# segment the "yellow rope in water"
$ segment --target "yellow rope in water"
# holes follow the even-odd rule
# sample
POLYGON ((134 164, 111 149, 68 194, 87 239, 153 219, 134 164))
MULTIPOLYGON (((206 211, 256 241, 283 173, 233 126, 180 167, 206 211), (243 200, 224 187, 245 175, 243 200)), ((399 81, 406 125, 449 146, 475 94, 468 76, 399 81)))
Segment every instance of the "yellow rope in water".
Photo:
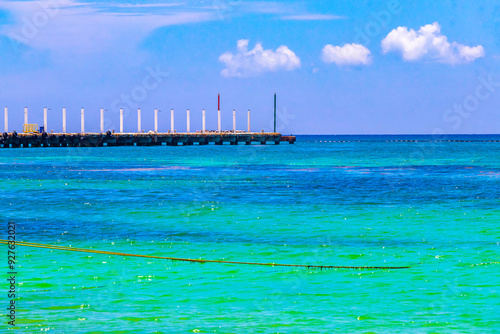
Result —
MULTIPOLYGON (((148 258, 195 263, 218 263, 222 264, 245 265, 263 266, 282 267, 296 267, 322 269, 354 269, 358 270, 393 269, 409 269, 409 266, 395 267, 373 266, 334 266, 312 265, 283 264, 271 263, 264 263, 244 262, 234 261, 212 260, 181 258, 157 256, 134 254, 88 249, 79 248, 45 244, 15 241, 16 246, 23 246, 58 250, 78 252, 101 254, 118 256, 148 258)), ((14 242, 11 241, 0 239, 0 244, 11 244, 14 242)))

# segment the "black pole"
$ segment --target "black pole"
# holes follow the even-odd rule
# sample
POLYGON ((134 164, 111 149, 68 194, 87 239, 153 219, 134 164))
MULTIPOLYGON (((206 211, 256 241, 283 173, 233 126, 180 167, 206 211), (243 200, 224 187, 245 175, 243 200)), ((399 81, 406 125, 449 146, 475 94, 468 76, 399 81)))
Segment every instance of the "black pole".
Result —
POLYGON ((274 95, 274 133, 276 133, 276 103, 277 105, 276 98, 276 92, 274 95))

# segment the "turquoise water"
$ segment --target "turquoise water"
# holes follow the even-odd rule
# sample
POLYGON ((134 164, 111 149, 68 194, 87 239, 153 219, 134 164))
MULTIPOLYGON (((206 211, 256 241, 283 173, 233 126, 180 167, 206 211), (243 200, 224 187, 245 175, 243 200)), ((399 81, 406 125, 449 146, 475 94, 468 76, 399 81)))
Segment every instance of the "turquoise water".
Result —
MULTIPOLYGON (((301 136, 295 145, 243 146, 0 149, 0 220, 4 228, 2 240, 7 238, 7 221, 17 222, 17 240, 138 254, 220 260, 342 266, 412 266, 404 270, 329 270, 212 264, 194 264, 161 260, 70 252, 17 246, 18 295, 17 332, 84 333, 333 333, 494 333, 500 328, 500 142, 500 136, 457 136, 445 138, 461 142, 435 142, 431 136, 301 136)), ((10 328, 4 320, 1 331, 10 328)))

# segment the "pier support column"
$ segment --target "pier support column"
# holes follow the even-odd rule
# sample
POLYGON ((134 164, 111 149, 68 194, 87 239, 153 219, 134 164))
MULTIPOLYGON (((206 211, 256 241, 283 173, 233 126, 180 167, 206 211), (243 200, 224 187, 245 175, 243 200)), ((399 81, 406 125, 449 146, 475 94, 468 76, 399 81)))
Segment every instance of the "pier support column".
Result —
POLYGON ((220 94, 218 94, 218 131, 220 134, 221 130, 221 118, 220 101, 220 94))
POLYGON ((221 133, 221 112, 222 111, 218 110, 218 132, 221 133))
POLYGON ((154 112, 154 132, 157 133, 158 133, 158 109, 155 109, 154 112))
POLYGON ((277 109, 277 103, 276 92, 274 95, 274 133, 276 133, 276 121, 277 115, 276 117, 277 109))
POLYGON ((120 133, 123 133, 123 108, 120 108, 120 133))
POLYGON ((85 133, 85 122, 84 109, 82 106, 81 111, 81 132, 82 134, 85 133))
POLYGON ((187 133, 190 133, 190 111, 191 110, 187 109, 187 133))
POLYGON ((48 124, 47 119, 48 118, 47 113, 48 109, 45 106, 44 111, 44 131, 48 133, 48 127, 47 122, 48 124))
POLYGON ((62 133, 66 133, 66 108, 63 108, 62 111, 62 133))
POLYGON ((8 109, 6 106, 4 109, 4 132, 7 133, 8 133, 8 109))
POLYGON ((174 109, 171 109, 171 133, 174 133, 174 109))
POLYGON ((202 112, 202 133, 205 133, 206 131, 206 120, 205 109, 203 109, 202 112))
POLYGON ((100 132, 103 133, 104 133, 104 110, 102 107, 100 110, 100 132))
POLYGON ((142 132, 141 127, 142 127, 141 124, 141 110, 142 109, 138 108, 138 133, 141 133, 142 132))
POLYGON ((233 133, 236 133, 236 112, 233 108, 233 133))

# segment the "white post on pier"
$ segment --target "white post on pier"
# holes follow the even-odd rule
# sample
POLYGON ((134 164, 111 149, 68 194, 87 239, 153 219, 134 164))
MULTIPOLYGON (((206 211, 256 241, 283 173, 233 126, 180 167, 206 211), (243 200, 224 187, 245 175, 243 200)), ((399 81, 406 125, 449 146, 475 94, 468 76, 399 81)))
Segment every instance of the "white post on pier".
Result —
POLYGON ((26 106, 24 109, 24 124, 28 124, 28 109, 26 106))
POLYGON ((84 134, 85 132, 85 122, 84 109, 82 106, 81 111, 81 133, 84 134))
POLYGON ((154 129, 155 133, 158 133, 158 109, 154 109, 154 129))
POLYGON ((44 130, 47 134, 48 131, 47 120, 47 110, 48 110, 45 106, 44 111, 44 130))
POLYGON ((171 132, 174 133, 174 109, 171 109, 171 132))
POLYGON ((120 133, 123 133, 123 108, 120 108, 120 133))
POLYGON ((190 111, 191 110, 187 109, 187 133, 190 133, 190 111))
POLYGON ((250 114, 250 110, 248 110, 247 117, 248 117, 247 124, 248 122, 247 127, 247 132, 250 133, 251 131, 250 114))
POLYGON ((141 110, 142 109, 138 108, 138 133, 141 133, 142 132, 141 127, 141 110))
POLYGON ((8 133, 8 109, 6 106, 4 109, 4 132, 7 133, 8 133))
POLYGON ((66 108, 63 108, 62 111, 62 132, 65 133, 66 133, 66 108))
POLYGON ((236 133, 236 112, 233 108, 233 133, 236 133))
POLYGON ((220 102, 220 92, 218 95, 218 133, 222 132, 221 131, 221 119, 220 102))
POLYGON ((100 127, 101 133, 104 133, 104 110, 102 107, 100 110, 100 127))
POLYGON ((221 130, 221 112, 222 111, 218 110, 218 131, 220 134, 221 130))
POLYGON ((206 113, 204 108, 202 111, 202 133, 205 133, 206 131, 206 113))

